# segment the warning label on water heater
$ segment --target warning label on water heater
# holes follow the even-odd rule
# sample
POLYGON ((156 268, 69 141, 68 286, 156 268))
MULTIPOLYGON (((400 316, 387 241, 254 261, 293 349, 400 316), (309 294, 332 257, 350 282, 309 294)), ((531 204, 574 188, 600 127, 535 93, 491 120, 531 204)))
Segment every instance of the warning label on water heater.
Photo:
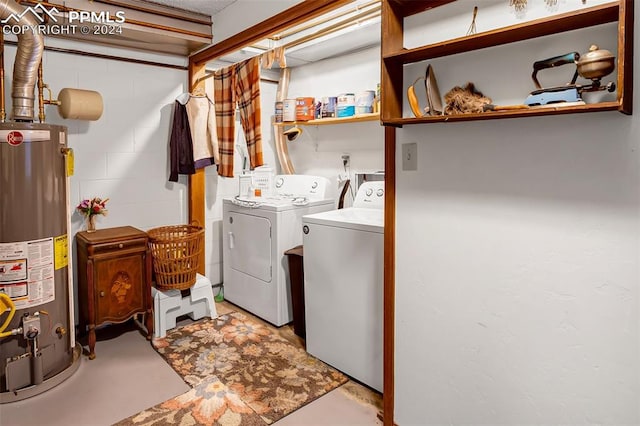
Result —
POLYGON ((47 239, 8 243, 0 243, 0 291, 11 297, 17 309, 33 307, 55 300, 54 261, 54 242, 52 237, 47 239))

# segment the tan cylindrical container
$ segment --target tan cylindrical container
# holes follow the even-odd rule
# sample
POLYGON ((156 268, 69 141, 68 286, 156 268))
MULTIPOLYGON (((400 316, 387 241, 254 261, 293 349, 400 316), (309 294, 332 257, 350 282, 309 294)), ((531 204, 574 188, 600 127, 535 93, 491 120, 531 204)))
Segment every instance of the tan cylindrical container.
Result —
POLYGON ((101 94, 95 91, 69 88, 65 88, 60 91, 58 98, 60 104, 58 108, 61 117, 68 119, 89 120, 94 121, 99 119, 103 112, 103 102, 101 94))

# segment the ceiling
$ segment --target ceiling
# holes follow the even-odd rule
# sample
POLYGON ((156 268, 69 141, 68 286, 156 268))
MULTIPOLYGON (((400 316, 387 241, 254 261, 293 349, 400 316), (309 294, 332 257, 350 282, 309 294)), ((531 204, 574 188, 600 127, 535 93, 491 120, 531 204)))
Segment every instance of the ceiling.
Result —
POLYGON ((380 22, 380 2, 376 0, 354 0, 352 3, 329 12, 324 15, 291 28, 268 39, 255 43, 247 49, 242 49, 234 54, 228 55, 219 59, 228 62, 237 62, 245 59, 249 56, 260 52, 257 48, 265 50, 279 46, 284 46, 286 50, 287 67, 295 67, 346 54, 375 46, 380 44, 381 27, 380 22))
POLYGON ((200 13, 211 16, 215 15, 238 0, 144 0, 152 3, 156 3, 176 8, 200 13))
MULTIPOLYGON (((292 67, 306 64, 374 46, 380 44, 380 26, 379 17, 326 36, 321 37, 291 48, 287 48, 287 66, 292 67)), ((280 43, 285 44, 336 23, 336 21, 324 22, 320 22, 312 27, 301 30, 294 34, 284 38, 277 44, 272 40, 264 40, 247 49, 243 49, 219 59, 215 62, 232 63, 241 61, 261 52, 257 48, 265 50, 271 48, 280 43)), ((143 0, 181 9, 213 16, 240 0, 143 0)), ((355 0, 353 4, 338 9, 328 15, 339 15, 347 10, 352 17, 368 8, 372 9, 376 7, 371 0, 355 0)), ((322 17, 316 20, 322 21, 322 17)), ((335 18, 339 20, 346 18, 335 18)))

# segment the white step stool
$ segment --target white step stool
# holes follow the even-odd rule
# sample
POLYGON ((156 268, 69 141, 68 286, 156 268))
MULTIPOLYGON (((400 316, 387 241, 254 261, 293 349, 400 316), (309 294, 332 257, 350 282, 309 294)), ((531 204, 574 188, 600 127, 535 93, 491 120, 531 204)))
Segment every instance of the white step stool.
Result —
POLYGON ((152 289, 152 294, 154 301, 154 337, 165 337, 167 330, 176 327, 176 318, 183 315, 189 315, 191 319, 195 320, 200 319, 206 316, 213 318, 217 317, 212 288, 210 280, 202 275, 197 274, 195 283, 190 289, 190 296, 181 297, 181 290, 160 290, 154 287, 152 289))

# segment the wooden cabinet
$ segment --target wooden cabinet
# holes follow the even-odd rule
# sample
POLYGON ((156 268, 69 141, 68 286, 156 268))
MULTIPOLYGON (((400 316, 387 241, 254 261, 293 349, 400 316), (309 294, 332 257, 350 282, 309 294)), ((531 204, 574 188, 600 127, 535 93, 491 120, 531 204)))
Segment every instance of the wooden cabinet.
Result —
MULTIPOLYGON (((616 110, 628 114, 632 113, 633 55, 633 0, 620 0, 581 9, 571 12, 546 17, 484 32, 409 49, 404 48, 404 18, 422 12, 429 13, 430 9, 446 6, 456 0, 415 1, 411 0, 383 0, 382 21, 382 64, 381 87, 382 98, 381 119, 384 125, 396 126, 400 127, 406 124, 438 122, 449 122, 545 115, 616 110), (474 114, 431 116, 416 118, 403 117, 403 97, 410 82, 403 82, 403 66, 408 64, 516 42, 614 22, 618 23, 617 80, 617 101, 612 101, 566 107, 550 106, 523 110, 497 111, 474 114)), ((505 8, 509 4, 505 0, 505 8)))
POLYGON ((89 358, 95 359, 95 328, 106 323, 121 323, 139 314, 146 317, 147 338, 150 339, 153 331, 153 324, 151 290, 151 255, 148 248, 148 237, 146 232, 128 226, 98 230, 92 233, 80 232, 76 235, 78 284, 80 315, 80 334, 84 333, 88 326, 89 358))

